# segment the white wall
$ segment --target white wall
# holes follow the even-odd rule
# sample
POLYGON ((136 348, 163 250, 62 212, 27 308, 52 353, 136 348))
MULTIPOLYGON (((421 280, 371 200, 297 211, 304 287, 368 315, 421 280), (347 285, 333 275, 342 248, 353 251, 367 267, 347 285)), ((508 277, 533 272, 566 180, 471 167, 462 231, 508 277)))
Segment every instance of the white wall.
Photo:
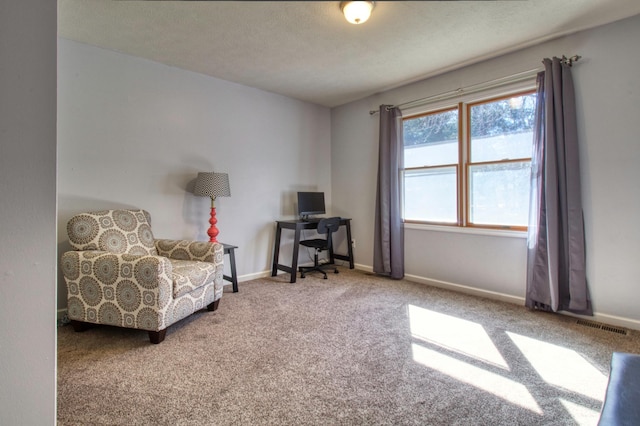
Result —
POLYGON ((55 296, 56 246, 55 224, 56 214, 56 2, 47 1, 15 2, 0 2, 0 287, 0 425, 40 425, 55 424, 56 368, 55 296))
MULTIPOLYGON (((357 241, 356 261, 363 269, 371 268, 377 164, 378 116, 369 116, 369 110, 377 110, 380 104, 397 104, 541 67, 541 59, 545 57, 579 54, 584 57, 573 69, 578 105, 578 121, 581 150, 581 169, 587 251, 587 275, 597 320, 640 329, 640 297, 637 264, 640 252, 640 228, 636 225, 640 212, 638 185, 640 181, 640 148, 637 125, 640 112, 640 57, 637 52, 640 35, 640 15, 622 21, 553 41, 389 91, 332 110, 332 162, 333 202, 340 214, 352 216, 354 237, 357 241)), ((443 232, 426 229, 407 228, 405 235, 406 271, 408 278, 518 302, 522 301, 525 293, 526 261, 526 240, 522 238, 443 232)))
MULTIPOLYGON (((82 211, 114 207, 141 207, 151 212, 154 235, 160 238, 180 238, 208 240, 210 199, 192 196, 193 182, 199 171, 228 172, 230 177, 231 197, 216 199, 219 240, 239 246, 236 255, 238 273, 242 279, 265 273, 271 267, 275 220, 294 215, 295 193, 299 190, 326 191, 329 204, 331 199, 330 148, 330 109, 259 90, 64 39, 59 39, 58 159, 59 173, 59 252, 67 250, 66 223, 71 216, 82 211)), ((66 308, 66 287, 59 277, 59 307, 66 308)), ((290 253, 290 244, 284 248, 283 257, 290 253)))

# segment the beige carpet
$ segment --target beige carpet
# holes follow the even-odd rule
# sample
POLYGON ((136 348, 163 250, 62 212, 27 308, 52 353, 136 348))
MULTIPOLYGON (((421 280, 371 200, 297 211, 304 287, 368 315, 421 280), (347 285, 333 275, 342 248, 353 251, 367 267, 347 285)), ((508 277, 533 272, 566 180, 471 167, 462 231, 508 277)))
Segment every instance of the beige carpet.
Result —
POLYGON ((460 294, 405 281, 393 281, 342 267, 339 275, 329 274, 327 281, 313 274, 290 285, 286 275, 240 283, 240 293, 225 292, 217 312, 200 312, 169 328, 165 342, 152 346, 145 331, 100 327, 76 334, 69 325, 58 329, 58 425, 540 425, 596 424, 606 385, 610 357, 613 351, 640 352, 640 333, 619 334, 576 324, 575 318, 529 311, 523 307, 460 294))

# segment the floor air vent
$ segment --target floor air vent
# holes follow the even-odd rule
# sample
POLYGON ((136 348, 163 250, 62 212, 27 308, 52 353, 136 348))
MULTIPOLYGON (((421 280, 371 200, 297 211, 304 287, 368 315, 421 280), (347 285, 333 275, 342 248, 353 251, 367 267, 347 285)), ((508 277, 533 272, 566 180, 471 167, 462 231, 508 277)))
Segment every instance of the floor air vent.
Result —
POLYGON ((577 324, 593 328, 616 333, 618 334, 627 335, 628 331, 621 327, 612 326, 586 320, 577 320, 577 324))

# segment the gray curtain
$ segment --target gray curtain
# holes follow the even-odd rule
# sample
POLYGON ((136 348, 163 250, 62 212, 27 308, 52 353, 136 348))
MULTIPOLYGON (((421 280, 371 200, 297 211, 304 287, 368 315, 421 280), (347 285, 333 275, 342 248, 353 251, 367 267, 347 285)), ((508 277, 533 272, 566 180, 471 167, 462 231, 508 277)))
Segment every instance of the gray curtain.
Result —
POLYGON ((386 275, 394 279, 400 279, 404 277, 404 229, 401 216, 400 171, 403 166, 403 135, 402 114, 399 108, 381 105, 379 112, 380 121, 379 136, 379 151, 378 174, 374 239, 374 250, 373 269, 375 273, 386 275))
POLYGON ((562 310, 580 314, 593 315, 586 279, 584 229, 581 194, 575 98, 570 65, 558 58, 543 60, 545 70, 538 75, 536 123, 532 161, 530 212, 528 232, 528 243, 526 307, 555 312, 562 310))

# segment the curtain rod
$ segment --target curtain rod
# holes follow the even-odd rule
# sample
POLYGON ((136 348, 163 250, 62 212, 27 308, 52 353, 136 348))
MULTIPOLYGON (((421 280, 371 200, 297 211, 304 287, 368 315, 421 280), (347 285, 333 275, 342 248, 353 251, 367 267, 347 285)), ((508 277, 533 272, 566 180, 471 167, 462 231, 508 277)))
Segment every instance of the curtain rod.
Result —
MULTIPOLYGON (((523 81, 533 77, 539 72, 543 70, 542 67, 530 70, 484 82, 479 83, 465 87, 459 88, 438 94, 410 101, 396 105, 388 106, 387 109, 398 107, 415 106, 424 105, 433 101, 449 99, 462 94, 468 94, 475 93, 482 90, 493 88, 512 83, 523 81)), ((561 59, 562 63, 571 66, 581 58, 578 54, 571 57, 567 57, 563 55, 561 59)), ((379 112, 378 110, 370 110, 368 114, 373 115, 379 112)))

